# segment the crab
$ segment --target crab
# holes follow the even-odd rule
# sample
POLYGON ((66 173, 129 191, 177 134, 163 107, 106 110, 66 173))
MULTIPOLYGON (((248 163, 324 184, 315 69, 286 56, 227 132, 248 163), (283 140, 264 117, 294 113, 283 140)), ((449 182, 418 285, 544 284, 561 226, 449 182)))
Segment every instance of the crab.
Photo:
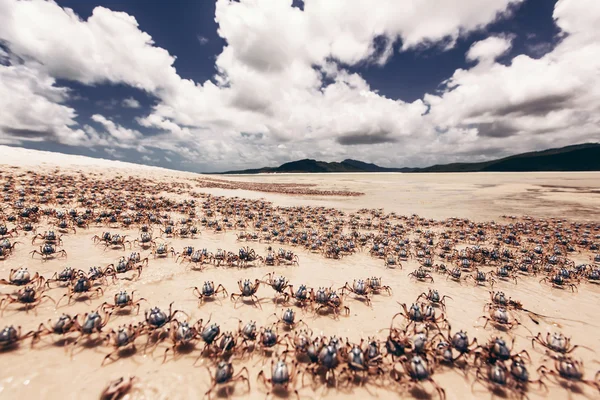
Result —
POLYGON ((272 251, 268 251, 267 255, 264 258, 264 264, 267 266, 272 266, 279 265, 279 259, 274 255, 276 254, 272 251))
POLYGON ((311 287, 310 290, 306 285, 302 284, 297 288, 299 289, 294 290, 293 286, 290 285, 290 290, 291 296, 294 300, 297 305, 302 308, 306 307, 308 305, 312 305, 313 300, 315 295, 314 296, 314 291, 311 287))
POLYGON ((200 305, 208 298, 216 298, 217 294, 223 293, 223 297, 227 297, 228 293, 221 283, 215 288, 214 281, 205 281, 203 285, 201 290, 197 287, 193 287, 193 294, 197 296, 199 304, 200 305))
POLYGON ((210 263, 213 257, 212 253, 210 253, 205 249, 195 251, 189 256, 182 256, 182 263, 184 260, 188 260, 188 264, 194 264, 194 266, 200 266, 199 270, 202 271, 202 265, 206 263, 210 263))
POLYGON ((67 252, 63 249, 59 249, 55 246, 49 243, 47 243, 40 247, 40 249, 31 251, 32 259, 35 254, 39 254, 42 258, 42 260, 47 260, 53 258, 57 256, 62 257, 67 257, 67 252))
MULTIPOLYGON (((23 230, 21 231, 28 232, 32 232, 36 236, 37 228, 33 226, 30 222, 25 222, 27 223, 16 225, 18 226, 11 231, 16 231, 16 229, 23 230)), ((2 237, 3 236, 1 232, 1 227, 0 229, 0 237, 2 237)))
POLYGON ((555 359, 554 370, 550 370, 545 366, 543 365, 538 368, 538 372, 543 376, 549 375, 555 378, 557 381, 565 383, 569 388, 575 385, 580 384, 587 385, 600 391, 600 371, 597 372, 594 380, 584 380, 583 362, 574 359, 570 357, 564 357, 556 360, 555 359))
POLYGON ((286 350, 285 351, 286 353, 288 348, 287 335, 280 336, 276 328, 268 327, 262 327, 259 331, 256 346, 259 351, 264 355, 266 355, 274 350, 275 346, 281 345, 285 345, 286 350))
POLYGON ((496 363, 494 364, 487 364, 483 366, 479 366, 476 372, 475 379, 472 385, 473 386, 478 383, 485 385, 488 390, 492 392, 500 392, 504 393, 508 391, 515 389, 510 386, 510 374, 507 367, 502 363, 496 363), (485 373, 481 370, 485 368, 485 373))
POLYGON ((596 267, 595 267, 591 269, 591 270, 584 273, 584 278, 590 283, 596 284, 600 284, 600 268, 596 267))
POLYGON ((181 310, 177 310, 173 311, 172 307, 174 303, 173 301, 169 306, 169 310, 168 314, 164 312, 158 307, 154 307, 149 310, 146 310, 144 315, 145 327, 146 331, 150 334, 146 346, 147 347, 149 342, 151 338, 154 333, 158 333, 159 340, 164 332, 164 328, 168 328, 168 325, 173 321, 175 316, 179 313, 186 315, 188 314, 181 310))
POLYGON ((239 321, 238 326, 237 335, 242 338, 242 342, 246 347, 244 351, 248 350, 251 346, 248 346, 249 341, 252 345, 254 345, 259 333, 255 321, 250 321, 242 326, 242 320, 237 320, 239 321))
POLYGON ((62 235, 57 236, 54 231, 50 230, 51 231, 46 231, 42 234, 36 234, 32 239, 31 244, 33 245, 37 239, 40 239, 44 241, 44 243, 47 243, 55 245, 62 245, 62 238, 61 240, 62 235))
POLYGON ((441 297, 437 290, 433 289, 429 289, 427 293, 422 293, 416 298, 417 303, 423 297, 428 301, 430 305, 435 306, 439 306, 444 312, 446 307, 445 300, 447 298, 452 299, 452 297, 445 295, 441 297))
POLYGON ((226 358, 230 357, 231 354, 235 352, 238 342, 238 336, 231 332, 224 332, 219 341, 217 346, 220 353, 220 357, 226 358))
POLYGON ((403 310, 392 317, 392 325, 394 320, 398 316, 402 316, 409 321, 407 328, 412 324, 421 323, 433 324, 437 327, 439 322, 446 322, 445 316, 443 313, 439 316, 435 316, 435 310, 432 306, 421 303, 414 303, 410 306, 410 310, 404 303, 398 303, 402 308, 403 310))
MULTIPOLYGON (((281 358, 276 361, 272 358, 271 363, 271 378, 266 378, 264 370, 260 371, 257 376, 257 381, 261 379, 264 386, 268 389, 267 398, 269 397, 271 393, 280 388, 286 394, 289 390, 289 386, 295 384, 298 371, 298 366, 297 362, 293 362, 290 367, 285 361, 286 360, 281 358)), ((300 399, 298 392, 293 386, 292 390, 298 400, 300 399)))
POLYGON ((182 262, 187 259, 189 260, 195 250, 193 246, 185 246, 180 253, 177 253, 176 262, 179 262, 180 257, 182 262))
POLYGON ((337 368, 344 360, 340 350, 342 345, 336 340, 331 340, 328 344, 323 341, 315 343, 317 344, 314 350, 314 354, 315 364, 311 365, 307 370, 308 372, 312 373, 313 377, 318 376, 322 376, 325 382, 330 382, 330 379, 336 379, 335 375, 335 371, 337 368))
POLYGON ((543 382, 542 377, 536 380, 531 380, 529 377, 529 373, 524 362, 521 358, 517 356, 511 360, 511 364, 509 369, 510 375, 510 386, 514 388, 519 394, 524 395, 528 388, 529 384, 533 384, 537 383, 540 388, 544 387, 547 391, 547 385, 543 382))
POLYGON ((405 356, 406 352, 412 349, 412 343, 410 339, 407 335, 407 330, 402 330, 393 327, 393 318, 389 329, 389 333, 384 344, 386 352, 385 357, 390 356, 394 362, 399 358, 405 356))
POLYGON ((143 334, 144 330, 143 326, 129 324, 128 326, 124 325, 118 327, 117 331, 113 330, 107 334, 105 340, 113 346, 114 350, 107 354, 104 358, 101 364, 102 366, 108 360, 112 360, 112 358, 115 354, 119 354, 128 349, 134 352, 136 351, 135 342, 136 338, 143 334))
POLYGON ((92 281, 88 278, 82 275, 80 275, 77 279, 69 282, 68 288, 68 292, 59 299, 56 303, 56 307, 58 308, 58 305, 66 296, 68 299, 67 305, 71 303, 72 298, 76 296, 79 297, 83 295, 86 296, 91 297, 95 295, 99 297, 103 296, 104 292, 102 288, 98 287, 93 289, 92 281))
POLYGON ((302 324, 307 327, 307 325, 303 320, 295 321, 295 313, 292 309, 288 308, 283 313, 281 317, 278 317, 275 313, 271 315, 279 319, 278 320, 275 325, 283 324, 285 329, 290 330, 296 328, 297 325, 302 324))
POLYGON ((43 336, 50 335, 58 335, 63 336, 68 334, 72 332, 79 331, 80 327, 76 316, 71 318, 71 315, 63 313, 58 318, 54 323, 50 318, 45 326, 44 322, 39 324, 37 331, 33 334, 32 345, 43 336))
POLYGON ((342 311, 347 317, 350 313, 350 308, 344 305, 343 304, 342 299, 336 292, 329 290, 325 302, 321 302, 318 300, 319 296, 319 292, 317 292, 316 301, 321 304, 314 310, 318 313, 323 310, 332 311, 334 318, 338 318, 342 311))
POLYGON ((435 282, 433 278, 423 267, 419 267, 418 269, 408 274, 409 278, 414 278, 420 281, 425 281, 430 280, 431 283, 435 282))
POLYGON ((34 332, 32 331, 22 334, 20 325, 16 328, 12 325, 6 327, 0 331, 0 349, 5 350, 12 348, 19 344, 22 341, 28 338, 33 336, 34 332))
POLYGON ((540 283, 547 283, 553 288, 563 289, 568 287, 574 292, 578 288, 576 284, 566 279, 560 274, 553 274, 555 275, 545 277, 540 280, 540 283))
POLYGON ((277 254, 278 264, 294 265, 298 266, 299 264, 299 257, 289 250, 284 250, 280 248, 277 254))
POLYGON ((234 306, 240 298, 244 299, 246 298, 250 298, 255 306, 261 309, 260 301, 256 295, 256 293, 260 285, 260 280, 255 279, 254 283, 248 279, 243 280, 245 281, 239 280, 238 282, 238 286, 240 290, 240 293, 232 293, 229 298, 234 302, 234 306))
POLYGON ((13 233, 14 234, 18 233, 16 228, 14 228, 10 230, 5 226, 7 225, 0 225, 0 238, 11 237, 13 237, 13 233))
POLYGON ((502 307, 509 308, 511 304, 514 301, 510 298, 506 298, 506 296, 504 292, 500 291, 496 292, 492 291, 489 291, 491 303, 487 303, 484 307, 484 311, 490 307, 500 306, 502 307))
POLYGON ((143 268, 148 266, 148 258, 141 259, 141 254, 134 252, 130 254, 129 258, 126 258, 123 256, 117 261, 116 266, 114 264, 110 264, 106 267, 105 271, 109 272, 113 272, 115 274, 123 274, 135 270, 138 274, 134 273, 130 278, 124 278, 130 280, 139 279, 143 270, 143 268))
POLYGON ((481 316, 480 318, 486 319, 486 323, 484 325, 484 330, 487 326, 489 322, 496 327, 509 330, 517 326, 521 325, 521 323, 513 317, 512 320, 508 309, 502 306, 489 306, 489 316, 481 316))
POLYGON ((382 355, 379 352, 379 347, 377 343, 370 340, 365 350, 364 345, 364 340, 361 340, 360 344, 351 344, 346 340, 346 348, 344 352, 346 363, 340 372, 340 377, 347 375, 347 382, 350 383, 354 381, 359 377, 361 386, 365 383, 370 375, 383 375, 385 372, 381 366, 382 355))
POLYGON ((151 253, 154 257, 155 258, 160 258, 167 257, 169 254, 174 257, 176 253, 173 247, 169 248, 167 244, 163 243, 158 243, 157 245, 153 246, 151 253))
POLYGON ((456 282, 460 283, 461 281, 465 279, 466 278, 462 278, 462 270, 458 266, 447 271, 447 275, 446 280, 451 279, 456 282))
POLYGON ((223 250, 221 249, 217 249, 216 253, 213 255, 212 260, 217 267, 221 265, 220 264, 226 260, 227 253, 223 250))
POLYGON ((45 290, 41 289, 37 289, 33 286, 29 285, 16 292, 16 294, 6 294, 1 296, 0 305, 0 310, 5 303, 6 305, 4 308, 5 310, 8 305, 15 303, 23 305, 26 311, 34 308, 46 299, 56 303, 54 299, 47 295, 43 294, 45 290))
POLYGON ((174 230, 172 225, 166 225, 164 229, 163 230, 161 226, 159 229, 161 233, 161 237, 163 235, 168 238, 173 237, 174 233, 174 230))
POLYGON ((4 260, 9 256, 11 255, 14 249, 17 244, 20 244, 20 242, 16 242, 10 243, 9 239, 4 239, 0 244, 0 260, 4 260))
POLYGON ((250 249, 248 245, 239 249, 238 255, 240 264, 240 266, 248 266, 257 261, 264 265, 264 261, 263 257, 259 256, 255 253, 254 249, 250 249))
POLYGON ((76 277, 85 273, 81 270, 76 270, 72 268, 67 266, 60 272, 55 272, 51 278, 46 281, 46 286, 50 288, 50 283, 56 282, 65 283, 69 284, 69 283, 77 278, 76 277))
POLYGON ((178 348, 182 347, 189 346, 198 338, 199 333, 196 327, 191 325, 187 322, 184 321, 182 322, 175 320, 170 321, 170 326, 168 330, 168 339, 170 339, 172 343, 172 347, 166 347, 163 358, 163 362, 165 362, 167 355, 170 349, 176 355, 178 348))
POLYGON ((493 364, 498 361, 503 362, 514 359, 518 357, 520 358, 526 355, 528 360, 532 360, 525 349, 513 355, 512 351, 514 346, 515 338, 513 338, 510 347, 509 347, 504 339, 499 337, 494 337, 489 339, 485 345, 479 345, 475 350, 475 362, 479 361, 484 363, 493 364))
POLYGON ((126 394, 130 391, 136 378, 132 376, 133 377, 125 378, 122 377, 112 381, 109 384, 103 391, 100 397, 101 400, 116 400, 120 398, 126 394))
POLYGON ((126 243, 130 245, 131 248, 131 241, 127 240, 128 235, 113 234, 110 238, 110 240, 105 241, 105 246, 104 250, 107 250, 109 248, 121 248, 124 250, 126 249, 125 245, 126 243))
POLYGON ((142 232, 139 238, 137 238, 133 241, 133 245, 136 246, 140 247, 143 249, 147 249, 155 245, 156 245, 156 243, 153 239, 151 234, 146 232, 142 232))
MULTIPOLYGON (((242 367, 239 373, 234 375, 234 369, 232 363, 224 361, 220 361, 217 365, 214 375, 207 366, 207 369, 211 378, 211 385, 209 389, 205 394, 208 398, 210 400, 210 395, 215 388, 221 385, 241 380, 245 381, 247 384, 248 391, 250 391, 249 373, 246 367, 242 367)), ((226 389, 228 396, 230 395, 230 385, 226 389)))
POLYGON ((205 353, 207 349, 211 350, 211 347, 218 341, 221 336, 220 326, 216 323, 210 324, 210 316, 208 320, 204 325, 202 319, 196 322, 195 327, 196 331, 199 332, 199 337, 205 344, 203 349, 200 355, 200 357, 205 353))
POLYGON ((402 263, 400 262, 400 258, 399 256, 397 260, 393 255, 389 254, 385 259, 385 267, 388 269, 396 269, 394 268, 398 267, 401 269, 403 269, 402 263))
POLYGON ((95 235, 92 237, 92 241, 95 243, 102 243, 106 244, 110 243, 112 236, 110 232, 103 232, 101 236, 95 235))
POLYGON ((480 286, 485 286, 487 282, 488 283, 489 283, 492 288, 496 281, 490 276, 489 277, 490 273, 487 273, 487 274, 483 272, 478 269, 476 269, 473 275, 467 275, 466 279, 473 279, 475 285, 480 286))
POLYGON ((454 362, 461 358, 469 356, 478 346, 477 340, 476 338, 471 341, 470 342, 467 333, 461 330, 457 332, 452 335, 450 326, 448 326, 448 331, 446 335, 445 335, 440 332, 435 336, 441 336, 443 340, 439 343, 443 343, 447 346, 442 346, 450 351, 450 361, 447 357, 443 357, 445 361, 449 361, 454 362), (452 356, 452 350, 456 350, 459 354, 456 358, 452 356))
POLYGON ((289 343, 295 352, 296 358, 304 355, 308 356, 309 348, 313 347, 313 332, 308 328, 306 329, 302 329, 295 331, 293 335, 287 337, 289 343))
POLYGON ((499 268, 490 272, 490 274, 500 280, 507 281, 514 281, 515 284, 517 284, 518 278, 517 274, 513 272, 512 273, 508 266, 503 266, 499 268))
POLYGON ((37 284, 39 287, 44 285, 45 278, 37 273, 32 277, 30 273, 27 268, 23 267, 17 269, 11 269, 9 275, 8 280, 4 279, 0 279, 0 284, 12 285, 17 286, 30 285, 37 284))
MULTIPOLYGON (((441 400, 446 398, 445 390, 441 387, 433 380, 432 376, 434 373, 434 361, 424 356, 415 355, 410 358, 401 359, 400 364, 409 380, 409 381, 402 385, 412 389, 414 386, 420 386, 425 382, 429 382, 437 392, 441 400)), ((400 380, 400 377, 395 379, 400 380)))
POLYGON ((536 342, 541 345, 555 353, 565 356, 569 354, 579 347, 592 351, 590 348, 584 346, 576 345, 571 345, 571 339, 561 333, 557 332, 552 333, 548 332, 544 340, 541 333, 538 333, 538 335, 532 338, 532 347, 536 347, 534 345, 536 342))
POLYGON ((76 229, 74 225, 69 223, 66 219, 62 219, 55 225, 57 229, 60 233, 68 233, 73 230, 73 233, 76 233, 76 229))
POLYGON ((110 304, 105 302, 101 305, 102 309, 106 312, 108 310, 112 312, 114 309, 122 310, 127 307, 137 308, 136 314, 139 314, 140 307, 140 303, 147 300, 143 298, 134 301, 134 296, 135 290, 132 291, 130 296, 126 291, 121 290, 114 295, 114 304, 110 304))
POLYGON ((279 299, 279 295, 283 297, 283 302, 287 303, 289 298, 289 294, 285 291, 290 289, 289 281, 283 276, 275 276, 274 272, 266 274, 260 282, 270 286, 276 291, 274 301, 277 303, 279 299))
POLYGON ((381 292, 382 291, 386 291, 388 295, 392 295, 392 290, 390 286, 388 286, 382 285, 382 279, 377 277, 370 277, 372 278, 367 278, 366 281, 367 285, 372 293, 377 294, 381 292))
POLYGON ((81 339, 86 337, 89 341, 93 334, 98 334, 102 333, 102 329, 107 325, 110 319, 111 314, 109 313, 103 317, 97 310, 84 314, 83 319, 83 323, 77 325, 77 330, 81 335, 75 340, 74 345, 76 345, 81 339))
POLYGON ((369 295, 370 293, 370 289, 368 283, 361 279, 357 280, 354 280, 352 287, 350 287, 347 281, 344 286, 339 289, 343 297, 346 291, 352 293, 362 299, 364 299, 368 306, 372 303, 369 295))

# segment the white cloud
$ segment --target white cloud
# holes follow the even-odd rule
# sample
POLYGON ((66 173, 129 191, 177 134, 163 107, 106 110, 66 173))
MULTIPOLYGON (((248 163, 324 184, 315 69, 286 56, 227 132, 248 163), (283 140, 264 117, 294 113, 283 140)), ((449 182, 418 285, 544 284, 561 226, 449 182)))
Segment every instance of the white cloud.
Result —
POLYGON ((209 39, 203 36, 199 35, 198 34, 197 38, 200 44, 200 45, 204 45, 208 43, 209 41, 209 39))
POLYGON ((562 145, 590 140, 597 141, 600 122, 600 59, 595 55, 600 54, 600 43, 597 39, 599 31, 600 2, 587 2, 585 10, 586 18, 580 18, 582 10, 580 0, 559 0, 556 5, 554 17, 564 37, 554 50, 536 60, 523 54, 515 57, 509 65, 494 63, 489 59, 502 53, 507 44, 502 45, 494 39, 495 46, 480 46, 482 42, 476 43, 467 55, 471 58, 487 59, 487 63, 465 70, 457 70, 446 83, 447 89, 442 95, 427 95, 424 100, 431 105, 430 117, 438 126, 454 131, 442 139, 471 150, 489 147, 501 147, 513 152, 530 149, 562 145))
POLYGON ((122 101, 122 106, 126 108, 131 108, 136 109, 141 107, 140 103, 134 98, 132 97, 128 97, 130 98, 127 98, 122 101))
MULTIPOLYGON (((214 64, 218 72, 213 81, 198 83, 181 78, 172 66, 176 58, 157 46, 132 16, 97 6, 87 21, 53 2, 0 0, 0 36, 11 53, 23 59, 23 64, 2 67, 2 73, 12 77, 12 88, 0 80, 0 98, 24 87, 20 105, 8 105, 11 116, 0 115, 12 130, 23 126, 63 132, 58 140, 74 143, 86 140, 92 145, 140 149, 163 148, 192 161, 206 163, 218 168, 254 165, 260 160, 269 164, 309 156, 332 160, 356 152, 368 160, 391 165, 439 162, 448 152, 477 156, 501 147, 515 152, 527 147, 545 147, 554 140, 588 140, 598 123, 600 96, 598 72, 600 2, 593 0, 559 0, 553 14, 564 37, 556 48, 537 60, 520 54, 505 66, 495 61, 511 49, 511 35, 493 36, 474 44, 465 57, 478 63, 470 69, 455 71, 438 93, 410 103, 387 98, 373 91, 361 75, 349 73, 344 66, 362 63, 384 64, 395 52, 436 45, 441 50, 451 48, 459 37, 508 14, 521 0, 404 1, 401 7, 393 0, 321 0, 305 0, 304 11, 291 6, 292 0, 217 0, 215 17, 219 34, 227 43, 214 64), (163 132, 147 137, 100 114, 91 117, 102 129, 100 133, 88 125, 78 130, 75 110, 63 104, 67 92, 53 83, 58 77, 91 85, 106 82, 134 86, 157 97, 158 103, 149 114, 136 119, 140 127, 163 132), (32 120, 25 106, 30 101, 38 101, 39 118, 32 120), (40 92, 29 88, 38 84, 44 89, 40 92), (561 131, 571 133, 564 139, 559 138, 561 131)), ((124 99, 123 106, 139 105, 135 99, 124 99)))
POLYGON ((62 104, 68 97, 68 91, 64 88, 56 87, 55 80, 33 65, 28 66, 14 66, 0 65, 0 120, 0 133, 3 143, 17 144, 26 141, 41 141, 49 137, 61 143, 71 145, 84 145, 89 141, 83 131, 76 128, 76 113, 74 109, 62 104))
POLYGON ((103 116, 98 114, 94 114, 91 118, 93 121, 97 122, 103 126, 109 134, 119 142, 133 142, 140 139, 144 136, 138 131, 129 129, 117 124, 103 116))
POLYGON ((512 37, 507 37, 492 36, 473 44, 467 53, 466 58, 471 61, 488 62, 492 62, 502 55, 508 52, 512 45, 512 37))
POLYGON ((121 83, 152 92, 167 88, 180 80, 172 65, 175 59, 165 50, 156 46, 149 35, 139 30, 137 22, 134 17, 122 12, 115 12, 102 7, 96 7, 87 21, 83 21, 70 8, 62 8, 53 1, 37 0, 24 1, 0 0, 0 38, 8 42, 11 52, 27 60, 35 60, 43 64, 48 73, 53 77, 79 81, 85 84, 94 84, 106 82, 121 83))

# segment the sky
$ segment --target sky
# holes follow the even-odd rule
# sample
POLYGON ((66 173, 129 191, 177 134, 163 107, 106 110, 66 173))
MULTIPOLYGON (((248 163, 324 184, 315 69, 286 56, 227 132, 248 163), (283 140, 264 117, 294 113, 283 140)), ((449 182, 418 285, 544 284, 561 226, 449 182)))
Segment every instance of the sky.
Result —
POLYGON ((351 158, 389 167, 415 167, 450 162, 479 161, 529 151, 600 140, 600 1, 596 0, 187 0, 131 0, 0 0, 0 144, 119 160, 197 172, 211 172, 277 165, 306 157, 331 162, 351 158))

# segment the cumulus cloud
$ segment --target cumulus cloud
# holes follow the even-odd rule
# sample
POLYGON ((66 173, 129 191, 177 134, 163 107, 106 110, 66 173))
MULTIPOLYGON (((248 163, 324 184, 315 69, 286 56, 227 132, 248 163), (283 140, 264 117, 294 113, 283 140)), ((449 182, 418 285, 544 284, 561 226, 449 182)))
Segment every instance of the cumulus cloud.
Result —
POLYGON ((136 109, 141 107, 140 103, 134 98, 132 97, 128 97, 130 98, 127 98, 122 101, 122 106, 126 108, 131 108, 136 109))
POLYGON ((496 61, 496 59, 510 50, 512 43, 512 37, 505 37, 493 36, 475 43, 474 43, 467 53, 466 58, 471 61, 488 62, 496 61))
POLYGON ((426 95, 425 100, 431 107, 430 118, 437 125, 445 129, 461 129, 462 134, 454 138, 454 143, 477 147, 498 146, 500 142, 506 147, 520 150, 566 144, 588 140, 598 141, 600 101, 600 59, 592 54, 600 54, 600 3, 594 1, 558 0, 554 13, 555 22, 562 30, 563 39, 552 51, 537 59, 524 55, 515 56, 507 66, 489 60, 503 53, 508 45, 494 38, 475 43, 467 54, 468 58, 489 61, 468 70, 457 70, 445 84, 445 89, 441 95, 426 95))
POLYGON ((0 135, 3 143, 18 144, 24 141, 41 141, 47 138, 69 145, 84 145, 89 141, 83 131, 76 128, 76 110, 63 104, 69 95, 67 89, 59 87, 55 84, 55 80, 33 65, 28 67, 22 66, 0 65, 0 127, 0 135))
MULTIPOLYGON (((305 0, 303 9, 292 7, 292 0, 217 0, 215 20, 226 45, 215 61, 216 75, 207 82, 195 82, 179 77, 174 67, 175 57, 156 45, 133 16, 97 6, 87 21, 52 1, 34 0, 26 1, 0 0, 0 37, 9 52, 0 58, 16 60, 14 65, 0 66, 0 72, 9 78, 0 80, 0 102, 15 90, 24 89, 20 103, 5 105, 12 112, 0 115, 4 140, 36 140, 46 131, 62 142, 148 150, 155 147, 167 150, 189 161, 213 165, 216 170, 255 165, 257 161, 274 164, 296 158, 315 157, 331 160, 358 152, 368 161, 376 161, 386 165, 410 165, 446 161, 449 153, 466 155, 489 154, 504 148, 515 151, 549 145, 553 140, 566 141, 587 140, 597 131, 600 99, 598 72, 600 2, 592 0, 558 0, 553 16, 563 35, 559 44, 536 60, 521 54, 501 64, 495 60, 511 51, 511 33, 489 37, 474 44, 464 57, 475 65, 457 71, 441 85, 440 91, 410 103, 378 95, 359 74, 348 72, 348 66, 386 63, 397 52, 437 46, 440 52, 453 47, 457 39, 511 13, 523 0, 462 0, 459 7, 455 2, 431 0, 411 1, 398 8, 397 0, 345 0, 305 0), (67 79, 89 85, 104 83, 123 84, 144 90, 158 101, 148 113, 136 119, 139 130, 122 126, 109 117, 95 114, 90 123, 79 129, 75 110, 63 104, 68 91, 55 85, 55 79, 67 79), (40 117, 31 117, 24 106, 34 100, 40 117), (142 135, 145 128, 154 134, 142 135), (562 139, 559 132, 570 132, 562 139)), ((132 97, 121 102, 124 107, 140 106, 132 97)))
POLYGON ((103 126, 110 135, 120 142, 132 142, 140 139, 144 136, 138 131, 125 128, 117 124, 103 116, 98 114, 96 114, 91 117, 93 121, 97 122, 103 126))
POLYGON ((155 46, 151 36, 138 29, 138 23, 134 17, 122 12, 115 12, 103 7, 96 7, 88 20, 84 21, 69 8, 62 8, 53 1, 37 0, 24 1, 8 0, 0 0, 0 37, 7 42, 11 52, 27 61, 32 60, 41 63, 52 77, 78 81, 88 85, 107 82, 122 83, 151 92, 167 88, 180 80, 172 65, 175 60, 166 50, 155 46))

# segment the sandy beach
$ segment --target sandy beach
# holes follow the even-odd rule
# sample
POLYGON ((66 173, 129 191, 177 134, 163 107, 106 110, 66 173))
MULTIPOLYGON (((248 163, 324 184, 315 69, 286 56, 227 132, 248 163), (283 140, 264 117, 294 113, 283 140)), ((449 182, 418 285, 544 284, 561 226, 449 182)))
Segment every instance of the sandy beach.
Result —
MULTIPOLYGON (((553 372, 556 359, 571 360, 532 341, 531 336, 561 333, 579 347, 567 355, 582 364, 583 379, 591 382, 600 367, 600 324, 595 318, 600 288, 588 275, 595 269, 593 243, 600 243, 600 173, 396 174, 265 175, 255 176, 207 176, 123 163, 2 147, 1 181, 3 186, 2 223, 11 234, 2 235, 16 246, 0 263, 0 278, 9 279, 10 271, 22 268, 48 279, 68 266, 87 275, 91 267, 105 268, 136 251, 149 260, 139 275, 135 270, 93 281, 90 293, 101 287, 99 295, 63 297, 75 283, 55 282, 38 286, 48 298, 29 310, 18 302, 3 302, 0 326, 21 327, 22 335, 37 330, 33 346, 33 335, 2 349, 3 368, 0 374, 0 398, 76 399, 98 398, 109 382, 120 377, 135 376, 133 387, 124 395, 128 399, 177 399, 204 398, 211 385, 211 376, 220 358, 231 361, 235 375, 246 366, 250 391, 242 380, 229 385, 231 398, 265 399, 270 390, 257 378, 261 368, 271 378, 271 361, 288 349, 284 359, 290 366, 297 358, 300 372, 290 386, 298 390, 299 398, 439 398, 431 382, 413 386, 408 374, 394 375, 403 362, 386 353, 385 343, 393 316, 417 301, 419 295, 433 289, 446 296, 445 309, 435 308, 438 324, 414 323, 402 316, 395 317, 393 328, 411 338, 406 360, 419 356, 414 340, 415 328, 428 326, 429 349, 422 354, 432 368, 431 377, 449 399, 491 398, 493 393, 498 396, 559 399, 598 398, 600 388, 536 372, 543 365, 553 372), (150 340, 147 331, 135 340, 135 350, 127 349, 102 362, 115 348, 103 338, 122 325, 149 325, 144 315, 155 306, 167 313, 172 302, 178 322, 210 321, 237 337, 232 354, 211 348, 202 354, 204 343, 197 338, 173 352, 171 340, 150 340), (483 350, 474 345, 461 362, 449 366, 436 357, 437 331, 447 335, 449 325, 453 335, 462 329, 481 346, 498 336, 505 339, 514 354, 526 349, 530 359, 523 357, 531 382, 542 378, 546 388, 531 383, 522 390, 513 383, 492 391, 485 382, 476 383, 477 369, 484 377, 495 362, 487 360, 483 350), (327 343, 335 336, 341 340, 340 355, 363 340, 380 343, 381 356, 372 362, 374 371, 363 385, 344 370, 345 356, 334 370, 336 378, 327 384, 310 372, 316 366, 308 364, 290 344, 299 329, 308 328, 327 343), (240 292, 238 280, 263 280, 268 273, 284 277, 296 290, 302 283, 317 291, 319 287, 336 289, 349 313, 317 312, 317 306, 300 308, 292 298, 287 305, 274 301, 275 290, 262 282, 256 293, 258 304, 249 298, 233 302, 229 295, 240 292), (76 331, 65 335, 39 334, 38 325, 54 323, 62 314, 77 315, 81 324, 85 314, 114 303, 114 295, 123 291, 143 299, 139 309, 114 309, 105 327, 87 337, 76 331), (186 246, 216 254, 221 249, 239 255, 239 249, 247 246, 262 257, 282 249, 298 256, 298 262, 269 265, 260 261, 231 264, 209 261, 200 266, 180 257, 186 246), (272 348, 248 348, 238 333, 239 322, 256 321, 257 330, 272 326, 288 307, 296 312, 296 329, 278 325, 279 344, 272 348), (484 306, 491 302, 490 291, 500 292, 523 305, 521 310, 509 305, 509 324, 486 323, 484 306), (368 294, 370 302, 352 293, 341 294, 340 287, 375 277, 392 291, 368 294), (43 251, 44 239, 33 236, 52 230, 60 235, 66 256, 43 257, 30 251, 43 251), (154 242, 166 244, 167 256, 156 257, 156 246, 139 247, 141 225, 148 225, 154 242), (202 287, 207 280, 227 290, 201 303, 191 287, 202 287), (466 278, 478 269, 487 274, 512 265, 508 279, 492 274, 480 286, 466 278), (357 247, 339 258, 329 257, 333 240, 347 244, 352 237, 357 247), (127 236, 122 248, 92 240, 106 232, 127 236), (304 234, 321 243, 316 251, 289 239, 304 234), (563 268, 570 274, 559 288, 541 279, 554 277, 563 268), (511 253, 510 258, 494 260, 480 252, 481 248, 511 253), (259 185, 285 184, 289 194, 266 192, 259 185), (459 280, 433 266, 442 264, 463 271, 459 280), (184 227, 197 227, 197 234, 183 237, 177 233, 184 227), (408 258, 404 259, 396 245, 407 238, 408 258), (257 234, 260 240, 238 240, 242 232, 257 234), (432 279, 412 279, 421 266, 432 279), (211 180, 223 181, 232 188, 212 187, 211 180), (22 211, 35 205, 40 209, 23 218, 22 211), (372 249, 377 244, 386 250, 383 258, 372 249), (386 266, 389 255, 403 266, 386 266), (175 235, 163 232, 171 219, 175 235), (59 221, 66 221, 65 233, 59 233, 59 221), (530 265, 527 273, 516 270, 522 264, 530 265), (120 214, 106 204, 120 205, 120 214), (148 219, 149 213, 158 217, 155 223, 148 219), (154 208, 145 208, 144 204, 162 204, 154 208), (336 195, 314 194, 333 190, 336 195), (431 255, 418 255, 428 247, 431 255)), ((1 283, 0 292, 7 300, 24 287, 1 283)), ((226 390, 215 389, 210 398, 228 397, 226 390)), ((296 398, 293 388, 288 393, 276 392, 275 397, 296 398)), ((507 368, 520 359, 514 358, 505 362, 507 368)))

